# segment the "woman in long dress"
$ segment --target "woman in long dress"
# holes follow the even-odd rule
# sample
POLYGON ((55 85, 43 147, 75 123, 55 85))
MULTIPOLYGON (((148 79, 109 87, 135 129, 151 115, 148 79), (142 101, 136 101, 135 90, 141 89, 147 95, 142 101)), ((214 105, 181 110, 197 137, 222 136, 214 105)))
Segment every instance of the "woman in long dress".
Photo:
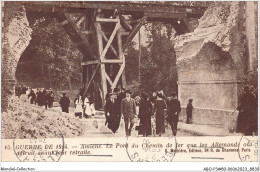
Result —
POLYGON ((139 126, 140 128, 138 129, 142 132, 139 132, 145 136, 145 137, 152 134, 151 118, 152 114, 152 104, 150 100, 148 99, 148 95, 146 93, 142 93, 141 98, 139 113, 140 122, 139 126))
POLYGON ((83 108, 82 109, 83 105, 83 102, 81 96, 80 95, 76 97, 78 98, 75 99, 75 106, 76 104, 75 112, 75 116, 80 118, 81 119, 82 118, 83 108))
POLYGON ((165 101, 163 99, 163 95, 159 93, 158 95, 157 93, 157 98, 154 105, 154 109, 156 124, 156 135, 157 133, 160 137, 165 131, 164 126, 165 117, 164 116, 164 111, 167 107, 165 101))
POLYGON ((90 100, 90 96, 88 93, 84 100, 84 117, 86 118, 90 117, 92 112, 91 111, 90 100))

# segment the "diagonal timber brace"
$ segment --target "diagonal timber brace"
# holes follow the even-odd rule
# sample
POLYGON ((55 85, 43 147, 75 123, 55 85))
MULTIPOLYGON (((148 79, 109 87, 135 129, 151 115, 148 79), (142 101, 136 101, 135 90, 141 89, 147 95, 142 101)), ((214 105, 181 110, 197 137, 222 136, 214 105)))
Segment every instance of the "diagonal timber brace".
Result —
POLYGON ((127 38, 127 40, 124 44, 123 46, 123 50, 124 52, 127 47, 131 42, 137 33, 147 20, 147 16, 143 16, 145 17, 142 17, 139 23, 137 24, 136 25, 132 30, 127 38))
POLYGON ((69 14, 68 13, 64 13, 64 15, 66 18, 68 22, 76 32, 80 38, 84 43, 86 46, 87 50, 91 56, 91 57, 96 58, 93 52, 92 51, 89 41, 85 38, 84 34, 82 33, 77 25, 73 20, 69 14))
POLYGON ((97 65, 91 77, 91 78, 87 84, 86 88, 83 95, 85 97, 86 94, 90 86, 90 85, 92 82, 100 66, 100 64, 97 64, 97 65))

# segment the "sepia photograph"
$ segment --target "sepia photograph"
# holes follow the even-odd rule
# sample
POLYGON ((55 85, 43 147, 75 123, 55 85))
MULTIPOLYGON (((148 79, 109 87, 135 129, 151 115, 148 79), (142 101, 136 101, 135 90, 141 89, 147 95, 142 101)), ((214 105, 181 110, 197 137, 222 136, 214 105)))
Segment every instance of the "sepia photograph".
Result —
POLYGON ((1 99, 1 123, 2 161, 26 161, 30 162, 55 161, 169 161, 258 161, 258 1, 18 1, 2 1, 2 8, 1 99))

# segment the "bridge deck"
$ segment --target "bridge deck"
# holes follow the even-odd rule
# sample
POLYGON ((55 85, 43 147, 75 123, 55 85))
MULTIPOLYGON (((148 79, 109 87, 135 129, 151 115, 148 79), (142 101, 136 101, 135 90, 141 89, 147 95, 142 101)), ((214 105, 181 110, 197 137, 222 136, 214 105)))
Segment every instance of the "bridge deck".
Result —
POLYGON ((142 1, 144 2, 130 1, 125 2, 123 1, 112 1, 108 2, 92 1, 84 1, 56 2, 27 2, 29 1, 23 3, 33 11, 50 12, 71 11, 76 10, 97 9, 112 10, 116 9, 122 13, 141 12, 164 13, 170 13, 174 14, 179 13, 185 13, 197 15, 203 14, 204 10, 213 2, 193 1, 186 1, 182 2, 178 1, 170 2, 156 1, 152 2, 142 1))

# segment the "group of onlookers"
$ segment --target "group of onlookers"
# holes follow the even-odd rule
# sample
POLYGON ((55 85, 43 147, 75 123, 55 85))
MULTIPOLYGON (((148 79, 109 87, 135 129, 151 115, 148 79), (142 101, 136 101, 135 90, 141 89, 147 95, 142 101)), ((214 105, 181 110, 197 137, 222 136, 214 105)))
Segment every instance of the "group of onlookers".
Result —
MULTIPOLYGON (((138 128, 140 135, 147 136, 155 134, 161 136, 165 131, 165 123, 168 122, 171 127, 173 135, 176 135, 179 116, 181 109, 180 103, 177 97, 176 93, 172 93, 168 99, 162 91, 155 92, 150 98, 147 93, 143 92, 140 96, 136 96, 135 99, 131 98, 131 90, 120 90, 116 89, 115 91, 107 94, 106 99, 105 112, 106 120, 106 124, 108 124, 108 128, 114 133, 118 130, 120 123, 121 117, 124 119, 126 136, 131 136, 131 132, 136 122, 137 116, 140 120, 138 128), (152 124, 155 123, 155 125, 152 124)), ((189 117, 188 124, 192 116, 192 99, 190 99, 187 108, 187 114, 189 117)))
POLYGON ((55 101, 55 96, 53 91, 52 90, 52 89, 47 90, 44 88, 40 88, 34 89, 27 87, 23 86, 19 86, 15 87, 15 92, 16 96, 17 96, 23 101, 28 101, 28 99, 30 103, 33 104, 40 106, 45 106, 45 109, 54 107, 53 106, 53 102, 55 101))
MULTIPOLYGON (((177 94, 174 92, 167 98, 162 90, 154 93, 149 98, 148 93, 142 92, 140 96, 136 96, 135 99, 131 98, 131 90, 117 89, 111 90, 107 94, 105 98, 105 108, 104 106, 106 120, 105 125, 114 133, 116 133, 119 127, 121 119, 122 117, 124 119, 125 127, 125 132, 127 136, 131 136, 131 132, 136 122, 137 116, 140 120, 138 128, 139 132, 138 133, 144 136, 155 135, 161 136, 165 131, 165 124, 170 124, 172 132, 174 136, 177 134, 177 129, 181 107, 180 102, 177 98, 177 94)), ((249 91, 249 87, 244 87, 243 93, 240 97, 240 104, 238 108, 239 112, 237 123, 236 131, 250 136, 252 133, 257 132, 257 100, 255 95, 249 91)), ((21 86, 15 86, 15 94, 19 97, 21 101, 28 101, 32 104, 38 104, 38 106, 45 106, 45 109, 53 107, 53 102, 55 101, 55 97, 54 93, 51 89, 47 90, 45 88, 31 89, 32 88, 21 86)), ((74 100, 75 106, 75 116, 80 118, 84 117, 87 118, 94 115, 96 111, 95 112, 94 102, 88 93, 83 98, 82 89, 74 100)), ((70 99, 66 95, 66 93, 62 93, 63 95, 59 102, 63 113, 64 112, 69 113, 70 99)), ((193 104, 192 106, 193 99, 189 99, 186 109, 187 120, 187 124, 191 124, 192 118, 193 104)))

